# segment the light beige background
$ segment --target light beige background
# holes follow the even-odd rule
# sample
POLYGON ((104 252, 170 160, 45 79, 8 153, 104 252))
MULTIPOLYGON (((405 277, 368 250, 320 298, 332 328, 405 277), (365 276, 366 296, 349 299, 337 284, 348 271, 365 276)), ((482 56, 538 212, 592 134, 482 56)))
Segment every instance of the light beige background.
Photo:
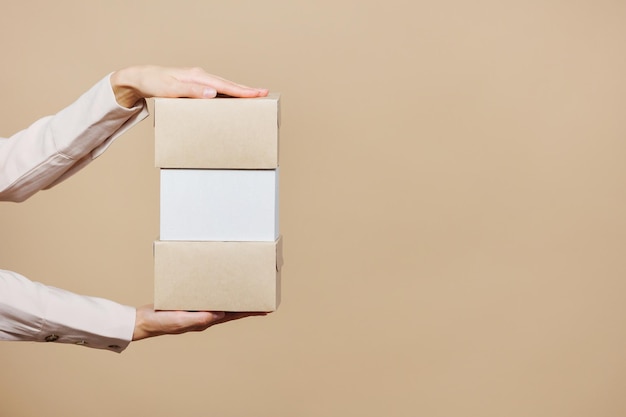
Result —
MULTIPOLYGON (((281 227, 285 237, 284 301, 277 314, 223 326, 204 333, 154 339, 134 344, 121 355, 69 346, 20 343, 0 343, 0 416, 9 416, 406 416, 622 416, 626 414, 626 64, 626 4, 610 0, 445 1, 108 1, 4 2, 0 13, 1 65, 0 135, 7 136, 39 117, 59 110, 108 72, 130 64, 199 65, 216 74, 283 93, 281 227)), ((101 159, 69 181, 22 204, 0 204, 0 265, 49 284, 134 305, 152 301, 152 242, 158 234, 158 171, 154 168, 151 118, 120 139, 101 159)))

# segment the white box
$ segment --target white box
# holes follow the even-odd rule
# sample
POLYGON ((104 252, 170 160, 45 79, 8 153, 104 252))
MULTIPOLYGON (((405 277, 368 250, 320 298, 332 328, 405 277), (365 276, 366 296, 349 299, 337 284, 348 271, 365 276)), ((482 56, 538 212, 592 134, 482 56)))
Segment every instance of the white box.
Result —
POLYGON ((279 170, 251 170, 161 169, 160 198, 160 240, 195 241, 276 241, 279 236, 279 170))

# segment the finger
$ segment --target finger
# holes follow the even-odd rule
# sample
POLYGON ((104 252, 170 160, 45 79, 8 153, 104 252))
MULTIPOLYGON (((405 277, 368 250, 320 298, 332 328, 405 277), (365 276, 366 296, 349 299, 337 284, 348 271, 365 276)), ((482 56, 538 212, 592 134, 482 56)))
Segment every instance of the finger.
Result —
POLYGON ((178 316, 180 328, 178 332, 182 333, 190 331, 202 331, 215 324, 219 323, 225 316, 225 312, 178 312, 181 314, 178 316))
POLYGON ((249 317, 260 316, 265 316, 269 313, 263 312, 227 312, 223 318, 217 321, 216 322, 215 324, 228 322, 245 318, 249 317))
POLYGON ((214 87, 208 85, 196 83, 185 82, 178 80, 169 83, 168 88, 158 95, 162 97, 179 98, 214 98, 218 92, 214 87))
POLYGON ((211 86, 216 89, 218 93, 223 94, 234 97, 247 98, 262 97, 267 95, 268 90, 264 89, 260 89, 237 85, 237 84, 222 80, 218 80, 211 86))
POLYGON ((228 95, 234 97, 244 97, 249 98, 266 96, 270 92, 266 89, 250 87, 242 84, 236 83, 214 75, 209 74, 202 70, 197 68, 187 70, 186 73, 180 75, 180 80, 204 85, 215 88, 218 93, 228 95))
POLYGON ((227 313, 223 312, 211 312, 206 311, 202 312, 186 312, 187 318, 188 321, 193 324, 194 323, 202 325, 204 324, 209 325, 213 324, 224 319, 227 313))
POLYGON ((261 90, 231 86, 225 84, 221 86, 185 83, 183 83, 169 93, 168 97, 206 98, 215 98, 219 93, 230 97, 245 98, 253 98, 266 96, 268 92, 267 90, 261 90))

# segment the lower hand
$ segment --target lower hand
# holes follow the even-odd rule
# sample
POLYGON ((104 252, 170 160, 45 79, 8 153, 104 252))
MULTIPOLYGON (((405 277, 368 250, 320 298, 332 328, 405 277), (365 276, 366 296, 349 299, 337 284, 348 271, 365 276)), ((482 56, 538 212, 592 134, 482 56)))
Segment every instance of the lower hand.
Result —
POLYGON ((132 340, 135 341, 151 337, 172 334, 182 334, 182 333, 203 331, 214 325, 252 316, 262 316, 267 314, 260 312, 239 312, 235 313, 213 312, 200 311, 196 312, 182 311, 155 311, 153 305, 146 305, 136 309, 136 322, 132 340))

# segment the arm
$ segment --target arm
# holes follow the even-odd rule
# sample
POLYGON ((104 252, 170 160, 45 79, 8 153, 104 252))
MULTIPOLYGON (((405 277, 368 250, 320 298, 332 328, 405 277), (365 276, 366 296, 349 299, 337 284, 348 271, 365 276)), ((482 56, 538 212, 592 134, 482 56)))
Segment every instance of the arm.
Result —
POLYGON ((19 274, 9 271, 0 270, 0 340, 11 341, 29 341, 67 343, 120 352, 128 346, 134 331, 136 309, 100 298, 83 296, 28 280, 19 274))
POLYGON ((104 151, 111 142, 135 124, 147 116, 147 108, 141 100, 133 108, 126 108, 117 103, 108 75, 72 104, 55 115, 40 119, 27 128, 6 139, 0 139, 0 200, 23 201, 38 191, 54 186, 85 166, 104 151))
POLYGON ((107 350, 119 353, 126 349, 130 342, 152 337, 170 334, 180 334, 193 331, 202 331, 214 325, 254 315, 265 315, 261 313, 188 312, 182 311, 155 311, 150 304, 136 309, 97 297, 84 296, 29 280, 15 272, 0 270, 0 341, 25 341, 62 343, 107 350))
POLYGON ((116 138, 148 115, 145 98, 154 97, 174 97, 213 98, 219 93, 239 97, 255 97, 268 95, 268 90, 246 87, 207 73, 200 68, 169 68, 154 66, 136 66, 117 71, 104 78, 72 104, 55 115, 40 119, 29 127, 7 139, 0 138, 0 200, 23 201, 38 191, 52 187, 84 167, 103 152, 116 138))

